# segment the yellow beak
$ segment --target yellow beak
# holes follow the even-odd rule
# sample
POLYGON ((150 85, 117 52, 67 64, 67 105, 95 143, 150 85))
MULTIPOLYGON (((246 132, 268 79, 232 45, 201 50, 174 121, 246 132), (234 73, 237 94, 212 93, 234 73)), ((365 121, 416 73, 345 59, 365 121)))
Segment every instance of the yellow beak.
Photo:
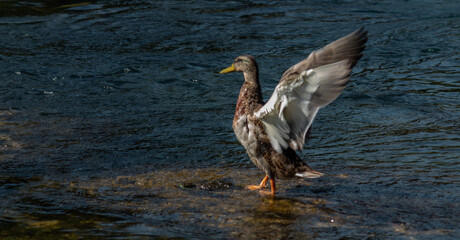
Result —
POLYGON ((220 70, 220 74, 228 73, 231 72, 235 71, 234 65, 232 64, 231 66, 221 71, 220 70))

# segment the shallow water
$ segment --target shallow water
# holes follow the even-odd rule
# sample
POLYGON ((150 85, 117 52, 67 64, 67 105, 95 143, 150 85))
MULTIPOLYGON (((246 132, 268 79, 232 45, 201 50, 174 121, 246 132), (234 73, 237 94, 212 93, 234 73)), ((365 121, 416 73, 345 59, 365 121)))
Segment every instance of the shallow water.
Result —
POLYGON ((459 52, 460 6, 456 1, 370 1, 358 3, 351 1, 291 1, 267 3, 263 1, 76 1, 49 1, 1 1, 0 6, 0 201, 0 235, 1 239, 32 238, 69 238, 278 239, 412 239, 455 239, 460 237, 459 136, 460 56, 459 52), (361 27, 369 29, 369 41, 363 57, 353 71, 352 82, 335 102, 320 111, 313 125, 313 131, 302 156, 313 168, 327 174, 320 179, 279 181, 277 198, 269 199, 244 189, 245 185, 259 183, 264 174, 252 165, 233 134, 231 121, 242 78, 240 74, 218 75, 239 54, 253 54, 258 61, 266 99, 284 71, 316 49, 361 27))

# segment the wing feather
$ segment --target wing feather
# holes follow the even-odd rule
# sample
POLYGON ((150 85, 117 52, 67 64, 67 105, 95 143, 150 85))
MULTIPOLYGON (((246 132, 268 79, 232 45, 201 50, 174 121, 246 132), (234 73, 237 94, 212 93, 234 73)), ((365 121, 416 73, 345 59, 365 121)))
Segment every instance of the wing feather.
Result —
POLYGON ((280 153, 285 149, 289 147, 295 150, 301 151, 305 140, 305 136, 319 109, 328 104, 337 98, 345 87, 349 79, 350 69, 351 62, 347 60, 322 66, 302 72, 298 77, 289 81, 284 81, 279 83, 268 102, 259 110, 255 113, 255 117, 261 120, 264 126, 271 143, 275 150, 280 153))
POLYGON ((353 68, 362 56, 362 52, 365 48, 365 44, 368 40, 366 31, 362 27, 352 33, 333 42, 318 50, 312 52, 307 58, 296 64, 287 70, 285 72, 281 78, 280 82, 297 78, 300 74, 306 70, 348 59, 351 64, 350 68, 353 68))
POLYGON ((367 34, 363 27, 354 32, 329 44, 322 48, 313 52, 305 59, 288 69, 282 76, 280 81, 269 100, 262 108, 255 113, 255 117, 259 118, 262 122, 272 145, 276 151, 280 153, 285 149, 289 148, 300 151, 302 150, 306 135, 319 109, 327 105, 336 99, 341 93, 349 81, 349 75, 351 70, 362 56, 362 52, 365 48, 365 43, 368 41, 367 34))

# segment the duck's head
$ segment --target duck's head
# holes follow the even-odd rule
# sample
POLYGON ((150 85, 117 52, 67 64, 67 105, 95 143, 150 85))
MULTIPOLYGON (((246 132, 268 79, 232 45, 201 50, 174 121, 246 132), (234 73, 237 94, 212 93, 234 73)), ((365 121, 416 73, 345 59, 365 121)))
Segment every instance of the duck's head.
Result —
POLYGON ((234 71, 247 73, 252 72, 257 72, 257 64, 253 56, 249 55, 244 55, 236 58, 231 66, 225 69, 220 72, 221 74, 226 73, 234 72, 234 71))

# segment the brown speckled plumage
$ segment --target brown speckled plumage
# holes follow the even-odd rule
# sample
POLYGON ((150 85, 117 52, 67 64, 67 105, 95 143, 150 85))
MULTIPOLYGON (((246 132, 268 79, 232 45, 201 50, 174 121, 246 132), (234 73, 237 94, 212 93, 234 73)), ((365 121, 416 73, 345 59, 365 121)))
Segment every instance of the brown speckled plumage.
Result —
MULTIPOLYGON (((233 122, 233 128, 236 135, 241 136, 243 131, 253 131, 253 136, 257 136, 258 145, 259 146, 253 149, 254 153, 249 151, 250 158, 255 165, 265 171, 269 178, 290 178, 294 177, 295 173, 311 170, 297 155, 294 150, 288 148, 281 154, 276 152, 271 145, 268 137, 261 121, 253 117, 254 113, 264 105, 261 89, 259 82, 257 65, 255 59, 251 56, 247 55, 239 57, 250 62, 249 68, 244 72, 245 80, 241 88, 236 107, 233 122), (246 121, 241 128, 238 125, 238 121, 242 116, 246 117, 246 121), (262 161, 265 161, 269 167, 264 169, 262 161), (251 129, 249 129, 249 123, 255 126, 251 129)), ((242 144, 245 145, 245 144, 243 139, 238 138, 242 144)))
POLYGON ((302 161, 295 151, 302 150, 305 137, 310 129, 310 125, 319 109, 333 101, 340 93, 348 81, 350 70, 361 57, 368 34, 362 28, 349 35, 330 44, 319 50, 314 52, 307 58, 287 70, 283 76, 269 101, 264 103, 258 76, 258 67, 254 57, 247 55, 237 57, 231 67, 220 72, 225 73, 236 71, 243 72, 245 80, 241 88, 236 107, 233 123, 233 129, 238 140, 245 148, 252 162, 267 175, 259 186, 249 186, 250 189, 263 189, 269 178, 271 185, 271 195, 275 194, 275 179, 299 177, 312 178, 321 176, 323 174, 313 170, 302 161))

